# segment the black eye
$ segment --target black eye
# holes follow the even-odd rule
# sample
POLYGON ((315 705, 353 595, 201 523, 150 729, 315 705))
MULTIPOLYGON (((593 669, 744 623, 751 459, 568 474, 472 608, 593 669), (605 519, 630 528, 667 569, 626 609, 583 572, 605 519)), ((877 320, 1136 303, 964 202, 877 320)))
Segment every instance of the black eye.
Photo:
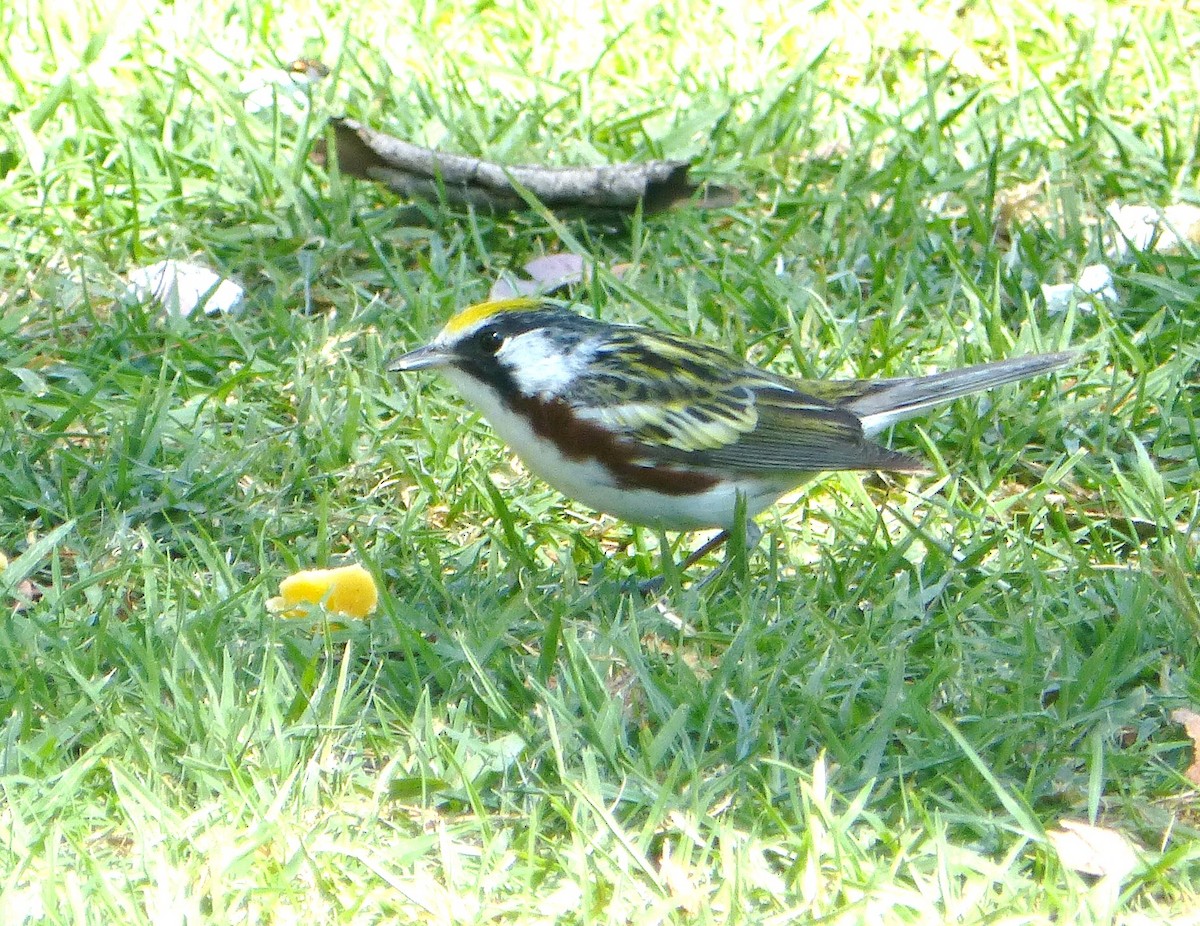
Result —
POLYGON ((482 353, 488 355, 495 355, 499 350, 503 344, 505 339, 497 330, 485 329, 478 332, 473 338, 476 348, 482 353))

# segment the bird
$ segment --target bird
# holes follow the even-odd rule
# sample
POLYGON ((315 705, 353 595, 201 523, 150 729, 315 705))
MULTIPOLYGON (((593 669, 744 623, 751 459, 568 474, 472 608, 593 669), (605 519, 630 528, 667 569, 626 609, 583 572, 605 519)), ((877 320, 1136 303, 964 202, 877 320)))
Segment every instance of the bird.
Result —
POLYGON ((1077 354, 1072 351, 1030 355, 918 377, 838 380, 797 379, 760 368, 738 356, 692 338, 650 328, 598 321, 548 299, 522 296, 473 304, 455 313, 430 343, 402 355, 388 366, 391 372, 438 370, 539 479, 591 509, 661 531, 720 530, 679 566, 681 572, 729 539, 730 533, 745 523, 748 549, 758 538, 753 519, 779 499, 821 473, 840 470, 918 472, 928 470, 919 458, 875 444, 869 437, 933 405, 1065 367, 1077 354))

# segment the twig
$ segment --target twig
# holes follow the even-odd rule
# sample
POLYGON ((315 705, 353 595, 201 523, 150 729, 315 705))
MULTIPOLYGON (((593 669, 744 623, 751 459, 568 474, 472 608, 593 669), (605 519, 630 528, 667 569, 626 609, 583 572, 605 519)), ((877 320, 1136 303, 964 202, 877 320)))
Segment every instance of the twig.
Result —
MULTIPOLYGON (((689 163, 680 161, 655 161, 591 167, 550 168, 531 165, 507 166, 467 156, 445 153, 412 144, 348 119, 333 120, 338 168, 347 175, 376 181, 409 198, 488 207, 501 212, 523 209, 527 204, 513 184, 521 186, 550 209, 608 212, 634 210, 640 201, 647 213, 683 204, 707 207, 730 205, 737 200, 736 192, 723 187, 699 185, 688 180, 689 163)), ((324 145, 319 142, 313 156, 320 164, 328 161, 324 145)))

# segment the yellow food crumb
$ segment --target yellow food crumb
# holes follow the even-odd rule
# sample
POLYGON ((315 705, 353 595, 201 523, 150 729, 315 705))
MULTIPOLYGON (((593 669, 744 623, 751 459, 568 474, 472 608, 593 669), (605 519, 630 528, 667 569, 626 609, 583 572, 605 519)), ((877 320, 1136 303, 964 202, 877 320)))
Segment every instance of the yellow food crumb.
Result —
POLYGON ((378 599, 377 587, 370 573, 359 564, 329 569, 302 570, 282 580, 280 584, 280 596, 269 601, 268 606, 289 616, 298 616, 303 610, 295 606, 303 604, 323 604, 328 611, 354 618, 365 618, 375 609, 378 599))

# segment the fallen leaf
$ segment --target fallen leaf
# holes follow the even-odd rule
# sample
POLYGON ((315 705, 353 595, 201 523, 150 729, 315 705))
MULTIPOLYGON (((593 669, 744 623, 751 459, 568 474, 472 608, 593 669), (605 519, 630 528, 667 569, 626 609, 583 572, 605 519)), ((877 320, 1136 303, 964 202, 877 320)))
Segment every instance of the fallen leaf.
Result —
POLYGON ((1140 864, 1137 848, 1125 836, 1115 830, 1091 825, 1080 821, 1064 820, 1059 823, 1061 828, 1047 832, 1047 836, 1064 867, 1081 873, 1124 880, 1140 864))
POLYGON ((583 279, 585 266, 582 256, 571 253, 560 253, 540 256, 529 261, 523 268, 530 278, 526 281, 504 272, 493 285, 490 294, 491 300, 549 293, 583 279))
POLYGON ((1011 227, 1016 222, 1025 222, 1040 215, 1045 209, 1046 177, 1040 177, 1033 181, 997 191, 994 200, 995 211, 994 232, 997 241, 1006 244, 1011 243, 1011 227))
POLYGON ((582 281, 585 267, 583 257, 573 253, 560 253, 543 255, 532 259, 525 264, 524 269, 533 280, 549 285, 557 286, 582 281))
MULTIPOLYGON (((584 280, 588 272, 583 257, 572 253, 559 253, 539 256, 526 263, 523 268, 529 279, 522 279, 507 271, 501 273, 490 290, 489 299, 494 300, 526 296, 544 295, 584 280)), ((622 276, 632 268, 632 264, 620 263, 612 266, 609 271, 616 277, 622 276)))
POLYGON ((1185 708, 1180 708, 1173 711, 1170 716, 1172 720, 1183 725, 1186 735, 1193 741, 1193 762, 1183 774, 1194 784, 1200 785, 1200 714, 1185 708))

